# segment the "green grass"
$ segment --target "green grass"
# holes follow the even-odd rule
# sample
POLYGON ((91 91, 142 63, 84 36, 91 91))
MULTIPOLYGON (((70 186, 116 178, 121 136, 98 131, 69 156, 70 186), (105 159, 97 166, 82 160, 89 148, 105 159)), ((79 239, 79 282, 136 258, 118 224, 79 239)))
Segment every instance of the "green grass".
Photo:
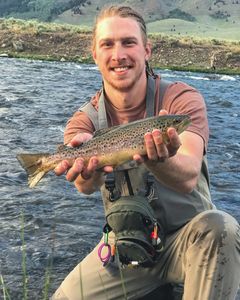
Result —
MULTIPOLYGON (((20 217, 20 221, 21 225, 20 234, 22 246, 21 245, 22 257, 21 265, 22 267, 22 300, 27 300, 30 298, 28 284, 29 286, 29 277, 27 273, 26 249, 26 247, 24 230, 25 228, 24 213, 22 212, 20 217)), ((52 254, 48 262, 44 277, 44 283, 42 291, 41 300, 48 300, 49 298, 49 293, 51 282, 52 267, 53 261, 54 243, 55 237, 53 237, 52 254)), ((0 287, 2 290, 3 300, 12 300, 10 296, 10 293, 2 274, 0 274, 0 287)), ((1 292, 0 295, 1 297, 1 292)))
POLYGON ((172 36, 188 36, 197 38, 210 39, 220 39, 234 41, 240 41, 240 32, 239 28, 240 24, 240 21, 234 23, 217 20, 213 20, 212 18, 199 18, 197 22, 191 22, 178 19, 168 19, 160 20, 153 22, 147 24, 147 28, 149 33, 163 33, 172 36))
MULTIPOLYGON (((26 300, 31 299, 31 295, 29 295, 29 287, 28 289, 29 281, 29 277, 27 273, 26 247, 25 238, 25 223, 24 214, 22 211, 20 218, 20 235, 22 244, 21 248, 22 252, 22 263, 21 261, 22 269, 22 284, 23 282, 22 289, 22 300, 26 300)), ((49 293, 51 282, 51 277, 53 266, 53 256, 54 250, 55 234, 55 230, 53 230, 52 235, 53 244, 52 245, 52 253, 47 266, 44 277, 44 285, 39 299, 44 300, 49 300, 49 293)), ((118 249, 116 249, 116 257, 119 270, 119 274, 120 274, 124 300, 128 299, 124 276, 122 267, 118 257, 118 249)), ((12 300, 9 293, 7 285, 4 280, 2 274, 0 274, 0 287, 2 291, 3 298, 0 299, 4 300, 12 300)), ((79 279, 80 277, 79 285, 81 300, 84 300, 84 290, 82 273, 81 264, 79 266, 79 279)), ((99 275, 103 290, 106 296, 106 299, 108 299, 107 291, 100 273, 99 275)), ((1 292, 0 295, 1 297, 1 292)))
POLYGON ((167 43, 175 43, 179 45, 195 46, 197 45, 208 46, 212 46, 214 45, 227 47, 231 48, 231 50, 234 54, 234 52, 239 53, 240 49, 240 40, 232 40, 222 39, 212 38, 208 37, 202 38, 195 36, 183 36, 185 35, 180 36, 174 35, 175 34, 170 35, 166 33, 156 33, 152 32, 154 33, 149 33, 148 35, 153 44, 158 41, 164 41, 167 43))
POLYGON ((19 32, 25 31, 30 32, 36 33, 49 32, 62 32, 79 33, 83 33, 90 32, 89 28, 85 26, 78 26, 67 24, 50 23, 46 22, 40 22, 36 20, 26 20, 10 18, 8 19, 0 19, 0 30, 4 30, 11 29, 12 31, 19 32))
MULTIPOLYGON (((239 55, 240 49, 240 31, 236 29, 237 25, 226 24, 222 21, 207 17, 198 18, 201 22, 190 22, 182 20, 168 19, 154 22, 147 24, 150 39, 154 42, 154 40, 159 41, 164 40, 168 43, 176 43, 193 47, 196 45, 202 45, 206 46, 210 45, 223 46, 233 55, 239 55), (218 30, 218 34, 216 34, 216 27, 218 30), (175 31, 171 30, 175 27, 175 31)), ((24 32, 36 35, 45 32, 65 33, 74 35, 76 33, 91 33, 90 29, 86 27, 66 24, 62 24, 38 22, 35 20, 30 20, 28 21, 10 18, 11 19, 0 19, 0 30, 8 29, 18 34, 24 32)), ((59 61, 63 56, 55 54, 47 55, 35 53, 19 52, 8 50, 8 57, 35 59, 53 61, 59 61)), ((166 67, 170 69, 186 71, 203 72, 212 72, 203 68, 174 66, 160 66, 155 61, 153 67, 158 68, 162 68, 166 67)), ((65 60, 81 63, 94 63, 90 53, 89 52, 89 55, 83 57, 79 56, 69 57, 65 60)), ((229 74, 239 74, 239 68, 235 69, 229 69, 218 69, 218 72, 229 74)), ((5 52, 4 48, 0 50, 0 54, 5 52)), ((240 19, 238 22, 240 26, 240 19)))
POLYGON ((25 214, 21 213, 21 232, 22 250, 22 263, 23 281, 23 299, 26 300, 28 299, 28 290, 27 286, 28 280, 26 264, 26 247, 24 235, 24 215, 25 214))
POLYGON ((0 283, 2 288, 3 300, 11 300, 10 295, 9 295, 7 287, 5 283, 2 275, 0 275, 0 283))

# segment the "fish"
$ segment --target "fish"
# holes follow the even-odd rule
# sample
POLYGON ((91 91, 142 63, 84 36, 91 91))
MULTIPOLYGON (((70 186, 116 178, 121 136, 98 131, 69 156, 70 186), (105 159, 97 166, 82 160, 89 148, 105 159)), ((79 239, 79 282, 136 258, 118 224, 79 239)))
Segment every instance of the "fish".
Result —
POLYGON ((163 143, 169 143, 167 132, 168 127, 174 127, 179 135, 188 127, 191 122, 189 115, 165 115, 160 116, 150 117, 127 123, 95 131, 92 138, 78 147, 72 147, 64 145, 60 145, 55 153, 21 153, 17 154, 17 159, 28 175, 28 184, 30 188, 32 188, 37 185, 40 180, 50 171, 55 169, 54 168, 62 161, 66 159, 71 167, 75 160, 80 157, 84 159, 84 164, 88 164, 89 159, 93 156, 97 157, 99 161, 99 169, 107 165, 115 167, 133 159, 134 154, 146 155, 146 149, 144 141, 144 136, 146 132, 151 132, 155 129, 159 129, 162 133, 163 143))

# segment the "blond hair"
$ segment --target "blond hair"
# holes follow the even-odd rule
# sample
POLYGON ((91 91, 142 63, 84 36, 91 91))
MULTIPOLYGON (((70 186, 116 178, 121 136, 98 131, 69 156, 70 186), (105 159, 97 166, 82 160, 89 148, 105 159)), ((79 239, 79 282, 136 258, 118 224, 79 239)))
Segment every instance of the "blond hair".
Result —
POLYGON ((136 21, 139 25, 141 32, 144 45, 146 45, 147 41, 147 33, 146 26, 145 22, 143 18, 139 13, 129 6, 113 5, 109 6, 105 6, 99 13, 96 18, 95 23, 93 29, 92 48, 94 51, 96 44, 96 34, 98 23, 102 20, 106 18, 111 17, 118 16, 122 18, 130 18, 136 21))

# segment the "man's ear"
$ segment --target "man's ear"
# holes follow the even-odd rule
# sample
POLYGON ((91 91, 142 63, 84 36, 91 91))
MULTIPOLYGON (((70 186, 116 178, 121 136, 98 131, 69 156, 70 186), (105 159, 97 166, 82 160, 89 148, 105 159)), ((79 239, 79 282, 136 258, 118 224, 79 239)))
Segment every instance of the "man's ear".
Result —
POLYGON ((92 50, 92 56, 95 63, 96 64, 97 64, 96 51, 94 50, 92 50))
POLYGON ((151 44, 149 40, 148 40, 145 47, 146 54, 145 55, 145 60, 149 61, 148 60, 150 59, 152 51, 151 50, 151 44))

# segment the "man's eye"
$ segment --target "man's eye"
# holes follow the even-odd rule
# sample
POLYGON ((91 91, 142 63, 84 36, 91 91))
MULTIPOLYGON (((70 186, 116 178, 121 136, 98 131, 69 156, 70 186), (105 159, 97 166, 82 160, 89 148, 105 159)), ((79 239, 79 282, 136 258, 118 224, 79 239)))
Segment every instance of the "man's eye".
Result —
POLYGON ((123 41, 124 45, 129 46, 133 46, 137 44, 137 41, 134 39, 127 39, 123 41))
POLYGON ((110 42, 105 42, 101 44, 101 47, 108 48, 112 46, 112 43, 110 42))
POLYGON ((125 40, 123 44, 127 46, 131 46, 136 44, 137 43, 133 40, 126 40, 126 42, 125 40))

